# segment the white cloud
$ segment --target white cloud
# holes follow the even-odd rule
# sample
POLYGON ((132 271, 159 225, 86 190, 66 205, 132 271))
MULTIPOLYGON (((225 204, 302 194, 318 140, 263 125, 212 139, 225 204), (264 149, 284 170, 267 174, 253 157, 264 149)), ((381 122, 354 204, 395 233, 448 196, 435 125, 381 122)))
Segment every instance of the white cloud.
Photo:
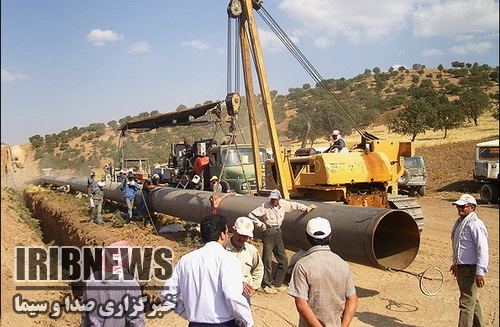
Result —
POLYGON ((370 40, 375 41, 390 35, 395 31, 405 27, 405 20, 411 13, 414 7, 413 2, 422 0, 405 0, 363 1, 341 0, 336 1, 324 0, 284 0, 279 6, 288 16, 302 23, 302 28, 300 32, 305 35, 310 34, 318 34, 325 38, 329 38, 343 36, 348 38, 351 42, 356 43, 370 40))
POLYGON ((487 33, 499 30, 499 5, 498 1, 492 0, 444 0, 440 1, 433 1, 421 4, 413 14, 414 26, 413 32, 415 36, 429 37, 430 36, 451 35, 463 33, 469 34, 474 33, 487 33))
POLYGON ((20 73, 11 73, 5 70, 6 69, 1 69, 1 81, 4 82, 12 82, 20 80, 25 80, 30 79, 30 76, 26 74, 20 73))
POLYGON ((122 35, 114 32, 110 30, 106 30, 94 29, 87 36, 87 40, 93 44, 95 46, 102 46, 109 42, 115 42, 123 39, 125 37, 122 35))
POLYGON ((440 49, 427 49, 422 52, 422 55, 428 57, 435 56, 439 56, 444 54, 444 52, 440 49))
POLYGON ((469 34, 459 34, 455 36, 455 41, 460 42, 465 42, 474 40, 476 38, 475 35, 469 34))
POLYGON ((332 41, 327 38, 323 37, 319 37, 314 40, 314 44, 317 48, 324 49, 331 45, 332 43, 332 41))
POLYGON ((492 46, 490 42, 480 42, 476 43, 467 43, 463 45, 452 46, 451 50, 452 52, 457 54, 464 55, 470 53, 483 53, 489 50, 492 46))
MULTIPOLYGON (((272 32, 259 28, 258 27, 258 32, 261 45, 262 48, 271 52, 278 52, 284 49, 285 49, 285 47, 278 37, 272 32)), ((289 38, 296 44, 300 43, 298 38, 293 36, 289 36, 289 38)))
POLYGON ((210 46, 206 43, 202 41, 198 40, 194 40, 192 41, 185 41, 181 43, 182 46, 186 46, 196 48, 194 49, 204 50, 208 49, 210 46))
POLYGON ((142 41, 135 43, 128 48, 127 51, 131 53, 140 53, 149 52, 151 51, 151 47, 147 41, 142 41))

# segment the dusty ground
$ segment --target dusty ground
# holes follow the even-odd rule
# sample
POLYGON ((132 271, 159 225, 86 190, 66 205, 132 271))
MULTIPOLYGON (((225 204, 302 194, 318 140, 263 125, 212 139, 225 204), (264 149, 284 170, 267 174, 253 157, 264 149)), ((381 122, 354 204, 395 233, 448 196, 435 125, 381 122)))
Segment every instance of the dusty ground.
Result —
MULTIPOLYGON (((433 297, 427 297, 420 292, 417 277, 406 273, 383 271, 351 263, 354 279, 360 299, 357 314, 351 326, 405 327, 418 326, 456 326, 458 314, 458 289, 455 281, 448 271, 451 254, 449 234, 456 216, 455 209, 449 204, 463 192, 469 192, 477 197, 478 184, 472 181, 473 149, 475 143, 498 136, 497 125, 480 126, 464 140, 463 131, 452 131, 450 142, 432 142, 433 135, 426 135, 416 153, 425 156, 430 178, 427 196, 416 200, 422 205, 425 216, 425 229, 421 236, 420 252, 407 271, 419 273, 430 267, 439 267, 446 275, 441 293, 433 297)), ((109 222, 100 227, 85 222, 86 218, 78 207, 73 207, 73 202, 66 197, 50 195, 44 203, 49 208, 46 219, 54 218, 65 219, 60 229, 45 227, 51 235, 44 238, 28 227, 26 213, 11 191, 2 189, 1 268, 2 285, 1 322, 3 326, 33 325, 50 326, 74 326, 79 324, 79 315, 65 315, 59 320, 52 320, 43 315, 36 318, 29 318, 12 312, 12 296, 17 293, 13 279, 14 269, 14 249, 16 245, 44 245, 59 235, 74 235, 79 241, 94 245, 127 239, 134 245, 168 245, 174 250, 175 260, 192 249, 180 234, 167 239, 154 235, 152 227, 142 228, 132 224, 122 228, 113 228, 109 222)), ((499 322, 499 271, 498 254, 499 226, 498 205, 480 204, 477 211, 488 227, 490 243, 490 271, 486 277, 486 287, 479 293, 487 326, 497 326, 499 322)), ((252 309, 257 326, 297 326, 298 317, 292 298, 285 294, 269 295, 258 293, 252 299, 252 309)), ((3 155, 6 147, 2 146, 2 186, 20 187, 24 181, 40 174, 36 164, 28 159, 24 162, 24 168, 15 171, 3 155)), ((47 300, 51 301, 60 299, 65 292, 59 291, 44 292, 22 291, 23 297, 34 301, 47 300)), ((147 326, 187 326, 186 322, 172 313, 161 319, 147 320, 147 326)), ((25 145, 11 149, 19 158, 30 158, 31 153, 25 145)))

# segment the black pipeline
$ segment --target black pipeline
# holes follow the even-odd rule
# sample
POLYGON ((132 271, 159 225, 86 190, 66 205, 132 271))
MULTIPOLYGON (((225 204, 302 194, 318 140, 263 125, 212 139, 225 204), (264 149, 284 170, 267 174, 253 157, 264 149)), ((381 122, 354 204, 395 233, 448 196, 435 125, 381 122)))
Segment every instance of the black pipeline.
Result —
MULTIPOLYGON (((310 201, 297 201, 307 205, 313 203, 318 207, 309 213, 296 212, 288 213, 282 226, 282 230, 285 246, 294 249, 305 249, 309 247, 305 235, 305 228, 309 219, 316 217, 323 217, 330 221, 332 228, 332 238, 331 249, 347 261, 381 269, 391 268, 398 269, 404 269, 412 263, 418 252, 420 240, 420 235, 417 223, 408 213, 398 210, 351 206, 310 201)), ((204 217, 212 212, 211 192, 189 190, 167 187, 161 187, 151 191, 148 205, 150 210, 163 213, 189 221, 200 222, 204 217)), ((267 200, 267 198, 235 194, 229 194, 223 198, 219 204, 218 212, 226 217, 230 226, 239 216, 245 216, 256 207, 267 200)), ((44 176, 32 182, 36 184, 70 185, 73 191, 87 192, 86 180, 73 178, 44 176)), ((104 189, 105 197, 112 200, 124 202, 123 194, 120 188, 120 183, 114 182, 106 182, 104 189)), ((135 204, 140 204, 140 192, 138 192, 135 204)))

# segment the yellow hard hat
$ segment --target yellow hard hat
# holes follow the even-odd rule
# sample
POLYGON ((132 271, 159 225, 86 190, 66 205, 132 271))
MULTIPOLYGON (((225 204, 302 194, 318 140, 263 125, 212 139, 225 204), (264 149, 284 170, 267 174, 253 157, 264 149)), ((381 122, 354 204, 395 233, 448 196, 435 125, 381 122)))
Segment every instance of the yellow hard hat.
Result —
POLYGON ((211 177, 210 181, 214 180, 218 180, 218 176, 215 175, 211 177))

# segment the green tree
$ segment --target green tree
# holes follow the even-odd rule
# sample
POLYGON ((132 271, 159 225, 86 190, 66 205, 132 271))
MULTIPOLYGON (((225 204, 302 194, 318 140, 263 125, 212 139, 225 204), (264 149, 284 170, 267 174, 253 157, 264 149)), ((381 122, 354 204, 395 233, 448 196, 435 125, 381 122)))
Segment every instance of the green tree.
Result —
POLYGON ((463 68, 465 67, 465 63, 464 62, 454 61, 451 63, 451 67, 456 68, 463 68))
POLYGON ((407 107, 398 113, 390 125, 392 131, 404 135, 410 135, 412 143, 415 140, 418 134, 425 133, 428 128, 434 124, 436 112, 431 104, 424 99, 415 99, 410 101, 407 107))
POLYGON ((441 102, 437 107, 437 118, 435 121, 435 125, 434 130, 443 130, 444 134, 443 138, 447 138, 448 130, 456 128, 460 126, 463 122, 465 117, 464 112, 460 108, 456 102, 450 103, 444 95, 441 102))
POLYGON ((442 72, 444 70, 444 66, 441 64, 439 64, 438 67, 437 67, 440 72, 442 72))
POLYGON ((477 118, 485 112, 483 111, 490 109, 490 100, 488 95, 484 91, 479 88, 473 88, 468 90, 461 94, 457 102, 464 112, 466 117, 470 120, 472 120, 476 126, 478 125, 477 118))
POLYGON ((372 71, 373 71, 374 74, 380 74, 381 73, 381 69, 378 67, 374 67, 372 71))
POLYGON ((34 149, 42 147, 44 143, 44 138, 38 134, 37 134, 33 136, 32 135, 29 139, 30 144, 31 143, 32 148, 34 148, 34 149))
POLYGON ((112 129, 116 129, 118 126, 118 124, 116 120, 110 120, 112 121, 108 121, 107 125, 111 127, 112 129))

